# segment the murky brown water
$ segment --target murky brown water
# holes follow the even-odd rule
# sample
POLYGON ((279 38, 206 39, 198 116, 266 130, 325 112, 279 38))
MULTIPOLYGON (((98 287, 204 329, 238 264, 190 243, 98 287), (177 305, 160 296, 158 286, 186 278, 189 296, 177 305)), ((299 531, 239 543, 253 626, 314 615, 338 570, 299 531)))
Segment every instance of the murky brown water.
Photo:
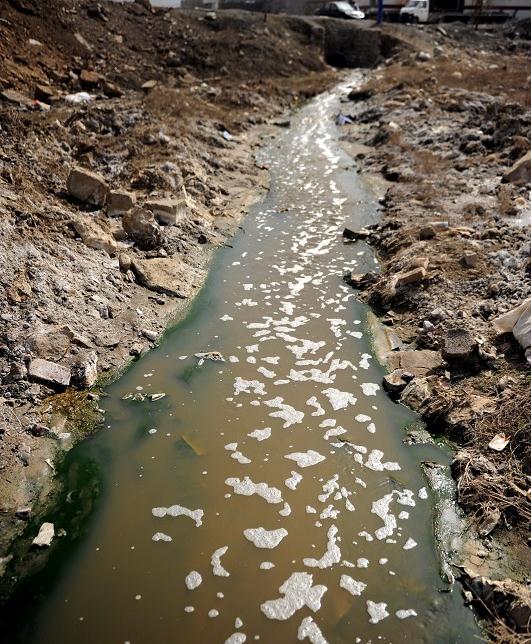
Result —
MULTIPOLYGON (((389 401, 379 387, 383 372, 372 357, 364 323, 367 311, 340 279, 345 269, 367 270, 376 264, 369 249, 362 244, 344 245, 340 234, 346 222, 357 227, 375 219, 375 197, 350 168, 352 162, 339 150, 333 118, 339 106, 336 93, 328 93, 306 106, 264 154, 272 174, 271 194, 246 218, 244 231, 216 256, 209 281, 185 321, 168 333, 160 347, 141 360, 111 388, 105 401, 107 428, 72 453, 69 469, 97 468, 102 481, 100 503, 81 542, 54 563, 44 601, 25 613, 29 626, 20 639, 41 644, 226 642, 295 642, 306 635, 311 642, 472 642, 478 630, 456 587, 452 593, 441 580, 432 527, 433 502, 420 468, 422 458, 446 462, 447 456, 435 446, 404 446, 404 427, 415 416, 389 401), (226 361, 198 363, 195 352, 220 351, 226 361), (161 400, 134 401, 128 394, 165 392, 161 400), (194 570, 203 582, 190 590, 184 580, 194 570), (221 562, 213 568, 211 559, 216 550, 221 562)), ((75 504, 83 489, 72 488, 69 500, 75 504)))

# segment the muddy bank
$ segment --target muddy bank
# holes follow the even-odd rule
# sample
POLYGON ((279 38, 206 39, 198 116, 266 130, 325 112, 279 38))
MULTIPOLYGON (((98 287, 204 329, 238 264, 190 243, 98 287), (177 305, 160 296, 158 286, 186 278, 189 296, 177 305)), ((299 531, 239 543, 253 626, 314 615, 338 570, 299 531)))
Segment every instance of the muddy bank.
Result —
POLYGON ((526 66, 529 61, 529 42, 518 25, 468 38, 461 27, 443 27, 421 31, 403 30, 417 51, 404 54, 370 74, 364 87, 354 89, 344 103, 343 145, 357 159, 360 171, 385 177, 389 185, 382 203, 382 223, 360 231, 346 231, 345 243, 367 242, 379 251, 382 271, 362 274, 355 270, 344 277, 370 303, 382 322, 380 335, 389 372, 383 383, 391 396, 421 413, 432 431, 446 434, 459 445, 453 465, 459 500, 480 540, 460 563, 476 609, 491 616, 494 637, 504 641, 527 638, 531 605, 525 583, 530 567, 528 545, 531 406, 530 371, 525 345, 492 321, 526 301, 531 295, 530 263, 531 245, 529 188, 531 183, 529 164, 531 117, 526 66))
POLYGON ((0 51, 4 64, 1 72, 0 249, 1 284, 0 397, 0 544, 3 565, 10 563, 9 544, 51 494, 56 458, 102 421, 96 386, 114 377, 124 366, 156 344, 167 325, 180 315, 203 283, 212 252, 234 232, 245 209, 263 191, 266 176, 253 160, 263 127, 285 127, 284 113, 331 83, 336 76, 323 62, 320 43, 314 40, 311 30, 298 30, 281 18, 271 18, 266 26, 260 16, 229 11, 221 16, 147 9, 139 4, 72 2, 15 2, 2 5, 0 51))

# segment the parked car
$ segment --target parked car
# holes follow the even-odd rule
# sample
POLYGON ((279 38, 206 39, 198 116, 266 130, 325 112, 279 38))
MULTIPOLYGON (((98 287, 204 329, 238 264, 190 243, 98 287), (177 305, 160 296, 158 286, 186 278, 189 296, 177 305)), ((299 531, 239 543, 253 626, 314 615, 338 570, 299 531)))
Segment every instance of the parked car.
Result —
POLYGON ((350 4, 345 1, 329 2, 316 11, 315 15, 325 16, 346 19, 351 19, 360 20, 365 18, 364 12, 360 10, 356 4, 350 4))

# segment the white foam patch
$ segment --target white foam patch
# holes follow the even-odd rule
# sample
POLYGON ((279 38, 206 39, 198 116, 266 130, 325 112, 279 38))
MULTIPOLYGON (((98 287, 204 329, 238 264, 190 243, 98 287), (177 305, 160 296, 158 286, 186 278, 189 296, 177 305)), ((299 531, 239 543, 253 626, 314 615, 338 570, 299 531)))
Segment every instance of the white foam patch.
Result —
POLYGON ((377 391, 380 390, 380 386, 378 384, 374 383, 361 383, 361 387, 363 392, 366 396, 375 396, 377 391))
POLYGON ((221 557, 228 551, 228 546, 224 546, 217 549, 213 554, 211 558, 211 563, 213 570, 213 574, 217 576, 227 577, 231 574, 225 570, 221 563, 221 557))
POLYGON ((263 375, 268 378, 274 378, 276 377, 276 373, 262 366, 261 366, 257 368, 257 371, 263 375))
POLYGON ((286 479, 285 481, 285 485, 292 490, 295 490, 298 484, 302 479, 302 475, 295 471, 291 471, 292 476, 286 479))
POLYGON ((403 547, 404 550, 409 550, 414 548, 418 545, 417 544, 412 538, 408 538, 406 542, 403 547))
POLYGON ((267 427, 263 429, 257 429, 247 435, 250 437, 254 438, 258 441, 262 441, 268 439, 271 435, 271 428, 267 427))
POLYGON ((292 511, 290 505, 286 502, 284 502, 284 506, 282 510, 278 511, 281 516, 288 516, 290 515, 292 511))
POLYGON ((382 451, 376 449, 371 451, 364 465, 368 468, 374 471, 384 471, 382 470, 395 471, 400 470, 400 466, 395 462, 388 462, 382 463, 381 460, 384 455, 382 451))
POLYGON ((369 622, 375 624, 390 616, 386 609, 388 604, 382 602, 380 603, 376 603, 370 600, 367 600, 367 611, 370 617, 369 622))
POLYGON ((335 411, 346 408, 350 404, 355 406, 357 399, 350 393, 341 391, 335 388, 329 388, 321 392, 326 395, 329 400, 332 407, 335 411))
POLYGON ((278 546, 279 544, 289 533, 283 528, 268 530, 262 527, 252 528, 244 530, 244 536, 258 548, 265 548, 272 549, 278 546))
POLYGON ((189 590, 193 590, 199 586, 202 582, 202 576, 198 572, 194 570, 187 575, 185 579, 185 585, 189 590))
POLYGON ((159 541, 170 542, 172 541, 172 537, 164 533, 160 532, 156 532, 152 537, 152 541, 157 542, 159 541))
POLYGON ((422 488, 418 490, 418 497, 421 499, 425 499, 429 496, 425 487, 422 488))
POLYGON ((404 619, 417 616, 417 614, 415 610, 411 609, 403 609, 395 611, 395 614, 398 619, 404 619))
POLYGON ((279 587, 279 592, 285 596, 264 602, 261 606, 261 610, 269 619, 280 620, 286 620, 293 616, 295 612, 305 606, 314 612, 318 611, 321 607, 321 601, 324 594, 327 590, 326 586, 322 585, 313 586, 313 575, 305 572, 295 572, 279 587))
POLYGON ((321 631, 311 616, 307 616, 309 617, 304 618, 299 626, 297 636, 300 641, 307 639, 313 644, 328 644, 327 640, 323 636, 321 631))
POLYGON ((295 461, 299 467, 303 468, 307 467, 312 466, 326 459, 324 456, 313 450, 309 450, 306 452, 295 452, 284 456, 284 458, 295 461))
POLYGON ((231 635, 225 640, 225 644, 243 644, 246 642, 247 638, 245 634, 240 632, 236 632, 231 635))
POLYGON ((225 482, 227 485, 232 487, 235 493, 240 495, 249 496, 256 494, 264 499, 269 503, 275 504, 283 502, 281 491, 277 488, 270 486, 265 482, 255 483, 246 475, 243 480, 236 478, 228 478, 225 482))
POLYGON ((336 542, 338 529, 334 524, 329 529, 327 534, 328 538, 327 549, 323 556, 318 560, 314 558, 304 558, 303 561, 304 565, 311 567, 317 567, 323 569, 331 567, 333 564, 338 563, 341 559, 341 552, 339 547, 336 542))
POLYGON ((178 505, 174 505, 169 507, 156 507, 151 510, 154 517, 161 518, 167 516, 176 517, 181 516, 186 516, 195 521, 197 527, 202 526, 202 518, 205 512, 201 509, 191 510, 183 506, 178 505))
POLYGON ((304 417, 304 412, 300 412, 290 405, 283 402, 283 398, 278 396, 273 399, 263 402, 269 407, 276 408, 280 410, 269 414, 272 417, 277 417, 285 420, 283 428, 287 428, 296 423, 301 423, 304 417))
POLYGON ((306 402, 307 405, 312 406, 316 408, 316 411, 311 414, 313 416, 320 416, 325 414, 325 411, 320 404, 315 396, 310 397, 306 402))
POLYGON ((257 380, 245 380, 238 376, 235 380, 234 385, 234 394, 238 395, 243 392, 246 393, 253 393, 257 395, 265 395, 265 384, 257 380))
POLYGON ((342 573, 340 581, 340 587, 346 590, 354 596, 359 596, 364 591, 367 586, 368 585, 360 581, 357 581, 348 575, 342 573))
POLYGON ((275 567, 275 564, 271 562, 267 561, 265 561, 260 563, 260 569, 265 570, 269 570, 275 567))

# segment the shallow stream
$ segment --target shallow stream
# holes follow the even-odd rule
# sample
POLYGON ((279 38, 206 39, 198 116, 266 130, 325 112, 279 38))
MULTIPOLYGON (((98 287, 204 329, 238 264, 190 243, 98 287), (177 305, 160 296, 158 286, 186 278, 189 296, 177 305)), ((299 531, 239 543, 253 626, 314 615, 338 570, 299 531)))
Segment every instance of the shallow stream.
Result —
POLYGON ((159 347, 141 359, 107 390, 105 429, 69 453, 64 470, 68 496, 55 521, 68 532, 35 585, 33 603, 13 609, 18 641, 40 644, 139 644, 244 642, 286 643, 307 637, 313 643, 394 642, 476 642, 477 627, 458 590, 443 583, 433 531, 434 502, 421 468, 422 459, 447 463, 450 455, 435 445, 404 445, 405 426, 416 418, 409 410, 390 401, 380 387, 383 371, 373 357, 365 324, 367 309, 342 281, 343 271, 375 269, 375 258, 364 243, 344 244, 341 233, 345 224, 357 228, 377 219, 377 198, 340 149, 335 121, 341 87, 307 104, 261 153, 271 173, 271 191, 249 214, 234 241, 216 254, 208 280, 185 320, 168 332, 159 347), (196 353, 220 351, 225 361, 199 360, 196 353))

